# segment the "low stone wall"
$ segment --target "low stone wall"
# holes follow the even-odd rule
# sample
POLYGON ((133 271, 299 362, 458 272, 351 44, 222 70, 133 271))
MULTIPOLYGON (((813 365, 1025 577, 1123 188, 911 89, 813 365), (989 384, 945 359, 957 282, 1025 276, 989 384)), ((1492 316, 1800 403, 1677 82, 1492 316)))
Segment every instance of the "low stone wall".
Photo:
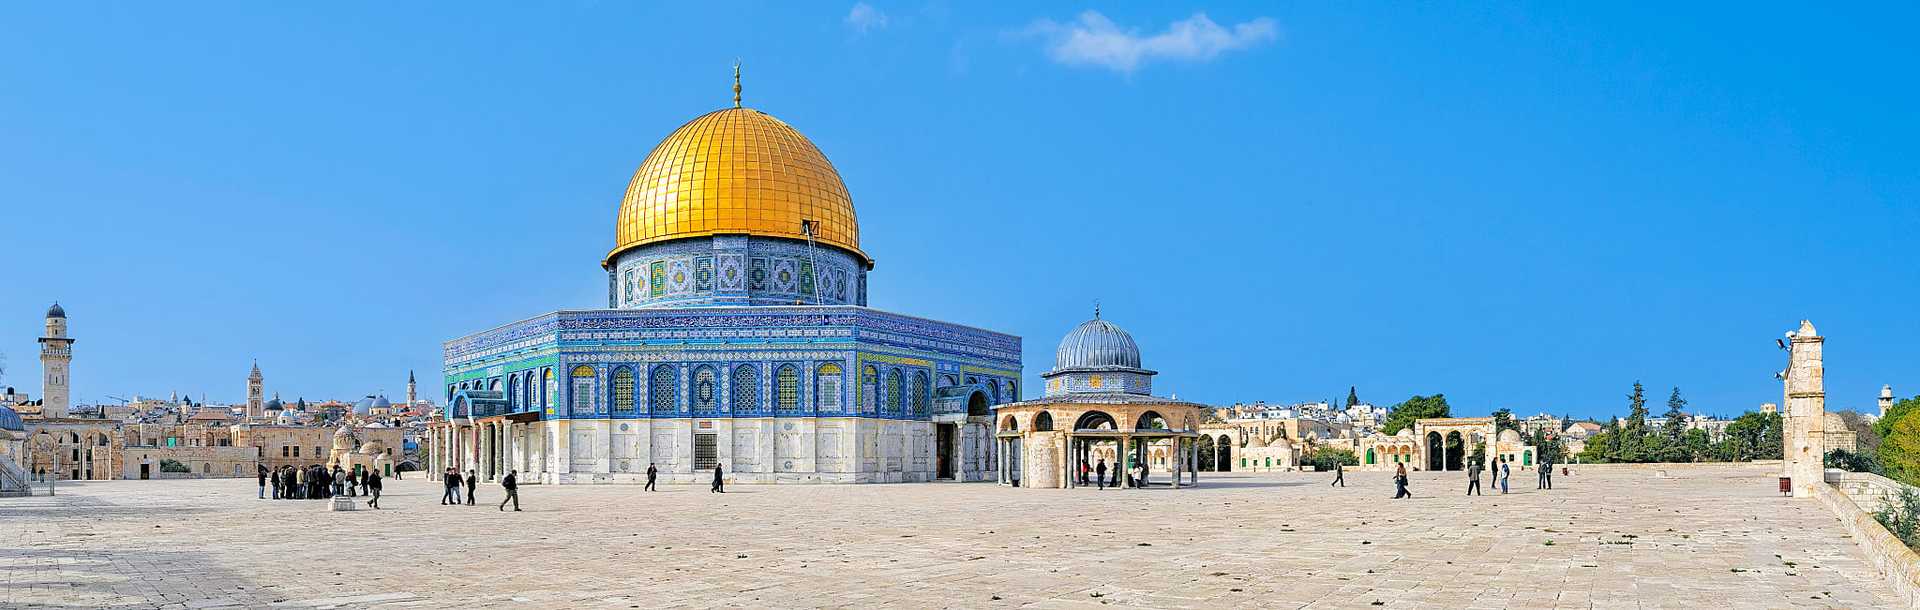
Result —
POLYGON ((1920 609, 1920 557, 1878 522, 1870 513, 1881 508, 1883 499, 1897 492, 1904 485, 1877 475, 1828 470, 1826 476, 1828 493, 1817 494, 1818 500, 1833 511, 1892 588, 1908 600, 1908 608, 1920 609))

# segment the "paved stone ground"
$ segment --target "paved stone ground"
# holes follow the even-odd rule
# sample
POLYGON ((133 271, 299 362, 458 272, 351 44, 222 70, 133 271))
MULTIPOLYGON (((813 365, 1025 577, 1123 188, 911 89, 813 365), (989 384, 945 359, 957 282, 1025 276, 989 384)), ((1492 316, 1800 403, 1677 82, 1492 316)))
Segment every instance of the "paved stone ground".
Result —
MULTIPOLYGON (((0 499, 0 607, 135 607, 817 607, 1598 608, 1894 607, 1900 605, 1835 519, 1816 502, 1781 499, 1767 470, 1722 466, 1679 470, 1665 480, 1646 470, 1577 471, 1549 492, 1534 491, 1531 472, 1512 496, 1461 497, 1461 475, 1416 473, 1413 501, 1390 501, 1391 487, 1384 473, 1352 473, 1345 489, 1329 489, 1321 474, 1205 475, 1200 489, 1103 492, 1011 489, 985 484, 753 487, 717 496, 691 486, 646 493, 635 487, 525 487, 525 513, 437 505, 439 490, 429 480, 390 481, 383 511, 326 512, 321 501, 259 501, 251 480, 125 481, 61 485, 59 496, 0 499)), ((491 487, 481 489, 482 502, 502 497, 491 487)))

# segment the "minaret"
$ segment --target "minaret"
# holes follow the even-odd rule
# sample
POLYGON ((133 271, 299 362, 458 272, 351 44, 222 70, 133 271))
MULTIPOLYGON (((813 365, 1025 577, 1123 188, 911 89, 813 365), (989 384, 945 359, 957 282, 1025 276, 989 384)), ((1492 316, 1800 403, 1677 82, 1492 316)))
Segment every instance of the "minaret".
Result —
POLYGON ((67 336, 67 317, 62 307, 56 302, 48 310, 45 322, 45 335, 37 340, 42 346, 40 358, 43 367, 42 418, 67 418, 69 408, 71 344, 75 341, 67 336))
POLYGON ((1879 417, 1884 418, 1892 407, 1894 400, 1894 395, 1890 385, 1884 385, 1879 395, 1878 399, 1879 417))
POLYGON ((264 417, 264 394, 263 377, 256 360, 248 377, 247 391, 246 416, 251 417, 264 417))
POLYGON ((413 370, 410 370, 407 384, 406 395, 406 403, 410 409, 416 399, 416 383, 413 370))
POLYGON ((1803 321, 1798 330, 1787 333, 1790 341, 1790 362, 1785 378, 1785 411, 1783 419, 1783 443, 1784 459, 1783 476, 1790 477, 1794 497, 1812 497, 1824 484, 1824 373, 1822 352, 1824 340, 1809 321, 1803 321))

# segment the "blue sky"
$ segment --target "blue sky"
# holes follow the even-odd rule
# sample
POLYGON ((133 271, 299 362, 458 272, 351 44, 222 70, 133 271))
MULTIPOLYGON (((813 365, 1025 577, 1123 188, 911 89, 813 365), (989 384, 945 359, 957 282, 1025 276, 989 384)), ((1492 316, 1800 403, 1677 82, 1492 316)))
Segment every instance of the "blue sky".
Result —
POLYGON ((442 340, 546 311, 602 305, 614 210, 630 174, 655 143, 684 121, 728 103, 732 61, 745 61, 745 101, 796 126, 828 153, 853 193, 873 271, 871 306, 1023 335, 1029 384, 1051 365, 1054 343, 1101 300, 1106 316, 1137 336, 1161 393, 1214 403, 1338 398, 1351 386, 1378 404, 1441 391, 1466 415, 1501 407, 1582 415, 1621 412, 1631 383, 1644 380, 1657 403, 1677 384, 1700 410, 1732 414, 1778 398, 1776 336, 1811 317, 1827 337, 1830 408, 1868 407, 1881 384, 1920 393, 1920 269, 1912 261, 1920 213, 1920 119, 1912 6, 1650 5, 1599 3, 1512 5, 1154 4, 796 3, 694 5, 583 2, 567 4, 8 4, 0 9, 0 222, 10 240, 0 260, 0 339, 8 383, 39 394, 35 339, 47 303, 64 303, 77 337, 74 387, 84 402, 174 390, 237 402, 250 359, 259 358, 271 391, 308 400, 401 392, 409 368, 435 386, 442 340))

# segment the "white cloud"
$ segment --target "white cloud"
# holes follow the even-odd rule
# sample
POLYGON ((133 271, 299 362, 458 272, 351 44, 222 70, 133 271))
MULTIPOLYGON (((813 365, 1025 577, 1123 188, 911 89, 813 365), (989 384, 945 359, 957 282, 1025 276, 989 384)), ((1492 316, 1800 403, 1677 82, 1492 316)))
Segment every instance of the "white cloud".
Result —
POLYGON ((1059 64, 1103 67, 1128 75, 1144 62, 1163 60, 1202 62, 1212 60, 1225 52, 1244 49, 1275 40, 1278 36, 1277 23, 1270 18, 1262 17, 1225 28, 1202 13, 1171 23, 1164 32, 1144 37, 1134 30, 1124 30, 1099 12, 1087 11, 1080 14, 1076 22, 1062 24, 1046 19, 1036 20, 1026 32, 1046 39, 1048 56, 1059 64))
POLYGON ((852 8, 844 20, 847 26, 861 34, 865 34, 872 30, 885 28, 889 21, 888 16, 883 12, 864 2, 857 2, 852 8))

